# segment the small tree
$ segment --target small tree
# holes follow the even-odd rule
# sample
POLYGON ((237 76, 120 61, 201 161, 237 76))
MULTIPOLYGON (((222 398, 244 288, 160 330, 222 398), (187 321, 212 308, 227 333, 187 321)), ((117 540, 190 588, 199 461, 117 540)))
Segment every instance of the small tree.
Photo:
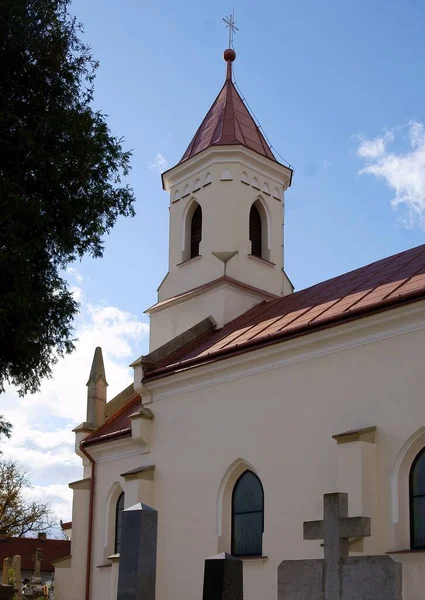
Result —
POLYGON ((5 530, 6 535, 17 537, 23 537, 32 532, 47 532, 53 528, 57 523, 53 515, 48 503, 33 501, 29 501, 25 496, 25 491, 31 487, 27 472, 12 461, 0 461, 0 528, 5 530))
POLYGON ((134 193, 130 188, 121 184, 121 177, 128 173, 131 153, 123 150, 122 139, 111 135, 103 113, 93 109, 94 79, 98 64, 92 56, 90 47, 80 40, 81 26, 67 11, 71 0, 0 0, 0 335, 0 394, 7 381, 19 387, 21 394, 37 391, 43 378, 51 376, 57 357, 74 350, 72 324, 79 307, 61 274, 68 264, 86 254, 96 257, 103 256, 103 237, 110 232, 119 216, 133 216, 134 193))

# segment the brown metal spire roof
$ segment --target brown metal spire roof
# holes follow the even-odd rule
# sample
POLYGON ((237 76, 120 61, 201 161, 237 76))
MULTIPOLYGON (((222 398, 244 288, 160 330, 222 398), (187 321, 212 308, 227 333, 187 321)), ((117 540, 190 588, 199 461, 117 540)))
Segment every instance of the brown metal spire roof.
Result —
POLYGON ((224 145, 242 145, 272 160, 277 162, 268 144, 236 89, 232 81, 232 62, 236 59, 236 54, 233 49, 229 49, 224 52, 223 57, 227 63, 227 75, 226 80, 221 90, 182 157, 180 163, 192 157, 208 147, 224 145))

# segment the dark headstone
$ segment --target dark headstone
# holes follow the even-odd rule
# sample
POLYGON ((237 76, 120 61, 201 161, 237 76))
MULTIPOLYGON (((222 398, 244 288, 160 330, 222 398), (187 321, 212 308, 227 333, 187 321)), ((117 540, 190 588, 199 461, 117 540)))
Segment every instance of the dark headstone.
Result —
POLYGON ((223 553, 205 560, 203 600, 243 600, 243 564, 241 560, 225 553, 223 553))
POLYGON ((123 517, 122 528, 117 600, 155 600, 156 561, 157 539, 157 511, 141 503, 140 503, 123 511, 123 517))
POLYGON ((0 600, 12 600, 14 594, 14 590, 13 586, 9 585, 0 584, 0 600))

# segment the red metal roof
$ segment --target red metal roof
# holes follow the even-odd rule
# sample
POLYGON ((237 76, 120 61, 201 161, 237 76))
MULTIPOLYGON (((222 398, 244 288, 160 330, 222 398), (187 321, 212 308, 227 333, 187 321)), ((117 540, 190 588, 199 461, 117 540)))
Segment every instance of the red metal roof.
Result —
POLYGON ((84 445, 89 445, 106 441, 112 439, 131 435, 131 424, 129 416, 141 407, 141 398, 136 392, 123 406, 109 417, 102 426, 84 439, 84 445))
POLYGON ((263 302, 217 331, 210 332, 192 344, 173 354, 146 374, 146 379, 156 376, 162 376, 181 369, 218 359, 232 353, 250 350, 264 344, 273 343, 285 338, 306 334, 315 329, 336 324, 351 318, 356 318, 406 302, 425 297, 425 245, 386 258, 279 299, 263 302))
POLYGON ((228 77, 222 88, 181 159, 180 163, 211 146, 230 145, 242 145, 276 162, 276 159, 268 144, 236 89, 231 79, 231 69, 228 69, 228 77))
POLYGON ((42 554, 41 571, 54 572, 54 567, 52 562, 70 555, 71 542, 68 540, 57 540, 53 539, 41 540, 37 538, 23 538, 7 537, 0 540, 0 566, 2 565, 5 558, 11 558, 15 555, 21 555, 21 570, 34 570, 34 559, 37 548, 41 548, 42 554))

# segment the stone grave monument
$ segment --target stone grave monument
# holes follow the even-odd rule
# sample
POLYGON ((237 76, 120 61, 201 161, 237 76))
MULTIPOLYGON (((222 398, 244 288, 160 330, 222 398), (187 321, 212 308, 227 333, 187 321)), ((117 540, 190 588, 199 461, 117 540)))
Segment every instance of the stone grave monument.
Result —
POLYGON ((41 575, 41 569, 42 551, 38 548, 36 551, 34 559, 34 572, 29 583, 25 585, 22 589, 22 595, 24 599, 35 599, 43 596, 43 585, 41 575))
POLYGON ((13 598, 14 590, 13 586, 8 585, 9 575, 9 571, 12 567, 12 558, 6 558, 3 560, 2 577, 2 581, 0 587, 0 600, 8 600, 13 598))
POLYGON ((124 510, 123 515, 118 583, 118 593, 117 600, 155 600, 156 560, 157 538, 157 511, 139 502, 134 506, 124 510))
POLYGON ((284 560, 278 568, 278 600, 402 600, 402 587, 401 564, 395 562, 388 556, 369 556, 349 557, 348 538, 369 536, 371 531, 370 519, 363 517, 348 518, 348 495, 343 493, 324 494, 324 518, 320 521, 304 522, 304 539, 311 540, 324 539, 324 559, 298 560, 284 560))
POLYGON ((222 553, 205 560, 203 594, 203 600, 243 600, 243 564, 241 560, 225 553, 222 553))

